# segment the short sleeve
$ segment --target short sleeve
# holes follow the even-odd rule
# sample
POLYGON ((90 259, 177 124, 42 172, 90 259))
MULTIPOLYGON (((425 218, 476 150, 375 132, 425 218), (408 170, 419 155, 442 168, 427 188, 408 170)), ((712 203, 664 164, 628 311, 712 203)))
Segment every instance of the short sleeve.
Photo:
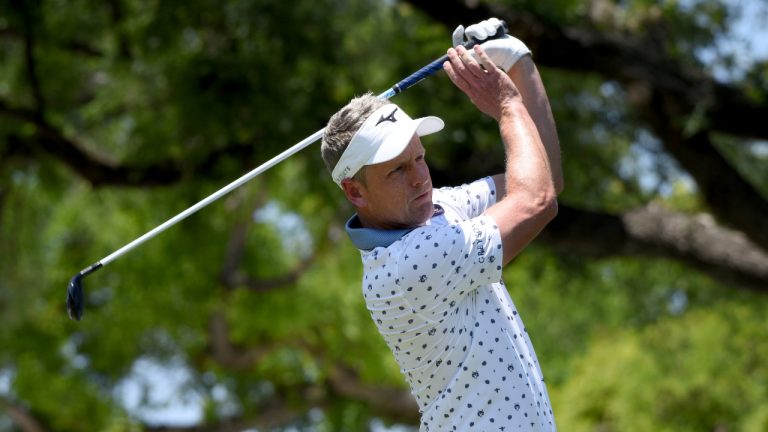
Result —
MULTIPOLYGON (((467 184, 455 187, 447 187, 436 189, 434 195, 434 201, 440 205, 452 209, 460 218, 460 220, 467 220, 481 215, 490 207, 496 203, 496 190, 494 180, 490 177, 486 177, 467 184)), ((456 223, 460 221, 456 220, 451 222, 456 223)))
POLYGON ((502 244, 498 227, 492 218, 483 215, 451 226, 418 228, 408 235, 398 261, 398 284, 412 309, 431 321, 441 321, 462 297, 481 286, 487 285, 501 280, 502 268, 502 244))

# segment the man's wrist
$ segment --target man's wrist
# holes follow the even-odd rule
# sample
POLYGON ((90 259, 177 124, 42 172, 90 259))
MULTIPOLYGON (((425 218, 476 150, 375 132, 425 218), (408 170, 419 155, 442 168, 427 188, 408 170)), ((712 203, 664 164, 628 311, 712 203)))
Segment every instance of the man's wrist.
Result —
POLYGON ((500 108, 500 114, 499 119, 500 123, 504 118, 516 118, 520 116, 523 112, 527 112, 525 107, 520 97, 514 97, 508 99, 501 103, 500 108))

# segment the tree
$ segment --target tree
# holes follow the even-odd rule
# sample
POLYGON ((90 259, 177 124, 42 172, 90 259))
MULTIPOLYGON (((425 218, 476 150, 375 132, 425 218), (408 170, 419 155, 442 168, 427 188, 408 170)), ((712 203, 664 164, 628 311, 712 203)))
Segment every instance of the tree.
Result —
MULTIPOLYGON (((643 376, 668 387, 664 358, 697 358, 707 352, 686 342, 708 334, 691 323, 703 322, 710 329, 728 326, 738 336, 734 358, 693 362, 678 397, 663 407, 702 419, 701 426, 757 430, 765 424, 764 394, 753 383, 742 383, 749 418, 734 420, 735 407, 725 407, 712 417, 694 396, 720 407, 727 393, 709 393, 693 379, 714 367, 761 378, 767 371, 746 349, 749 340, 766 336, 760 321, 768 279, 765 152, 760 153, 766 109, 766 64, 756 63, 728 82, 715 79, 693 51, 710 46, 731 26, 735 11, 724 3, 593 2, 588 10, 575 1, 517 2, 233 1, 150 2, 143 0, 10 1, 0 4, 0 375, 0 430, 239 430, 250 429, 367 430, 375 419, 413 425, 419 416, 389 353, 369 319, 359 294, 358 256, 340 227, 352 211, 329 180, 315 148, 299 154, 86 280, 86 319, 78 323, 67 321, 63 302, 65 283, 74 272, 127 242, 324 125, 326 118, 356 93, 382 90, 446 50, 451 28, 495 15, 506 20, 512 32, 532 47, 550 93, 563 147, 567 185, 558 216, 536 244, 506 269, 505 279, 533 337, 554 398, 560 428, 638 425, 677 426, 660 412, 628 415, 625 408, 649 395, 643 376), (128 407, 124 389, 139 382, 137 374, 153 365, 184 372, 184 388, 170 399, 193 399, 199 416, 183 426, 158 423, 128 407), (601 355, 617 356, 614 380, 579 386, 602 372, 591 367, 601 355), (648 374, 622 384, 634 364, 648 365, 648 374), (600 399, 573 405, 595 393, 600 399)), ((429 155, 436 184, 451 184, 501 169, 502 152, 492 121, 482 118, 444 76, 437 75, 397 98, 412 113, 438 113, 448 125, 429 155)), ((149 382, 135 404, 146 409, 167 401, 156 401, 149 382)))

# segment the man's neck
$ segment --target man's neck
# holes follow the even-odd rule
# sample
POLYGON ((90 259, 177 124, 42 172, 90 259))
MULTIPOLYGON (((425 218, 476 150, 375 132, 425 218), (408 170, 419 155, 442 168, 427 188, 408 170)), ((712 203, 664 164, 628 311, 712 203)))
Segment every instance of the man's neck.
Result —
POLYGON ((358 219, 363 228, 367 228, 383 230, 396 230, 413 229, 426 224, 426 221, 415 225, 408 225, 383 221, 359 211, 358 209, 358 219))

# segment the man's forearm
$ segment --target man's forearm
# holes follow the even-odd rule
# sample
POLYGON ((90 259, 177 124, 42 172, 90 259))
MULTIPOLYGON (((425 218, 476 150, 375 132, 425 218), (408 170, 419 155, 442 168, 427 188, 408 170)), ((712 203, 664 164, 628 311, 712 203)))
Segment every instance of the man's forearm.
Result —
POLYGON ((498 196, 498 202, 486 210, 485 214, 493 219, 497 224, 502 240, 504 256, 503 264, 510 262, 541 230, 557 213, 556 195, 546 150, 540 138, 535 125, 523 103, 519 99, 513 105, 506 105, 499 120, 501 136, 505 146, 506 160, 506 171, 503 185, 505 196, 498 196))
POLYGON ((542 141, 532 117, 525 106, 518 102, 506 106, 499 121, 500 133, 505 146, 506 159, 505 194, 516 193, 531 194, 527 196, 547 196, 550 189, 554 192, 555 186, 547 150, 542 141))
POLYGON ((546 150, 555 191, 559 194, 563 188, 563 179, 560 155, 559 140, 554 119, 544 86, 535 64, 530 56, 524 56, 509 70, 508 74, 515 84, 523 98, 523 102, 530 116, 535 124, 542 142, 546 150))

